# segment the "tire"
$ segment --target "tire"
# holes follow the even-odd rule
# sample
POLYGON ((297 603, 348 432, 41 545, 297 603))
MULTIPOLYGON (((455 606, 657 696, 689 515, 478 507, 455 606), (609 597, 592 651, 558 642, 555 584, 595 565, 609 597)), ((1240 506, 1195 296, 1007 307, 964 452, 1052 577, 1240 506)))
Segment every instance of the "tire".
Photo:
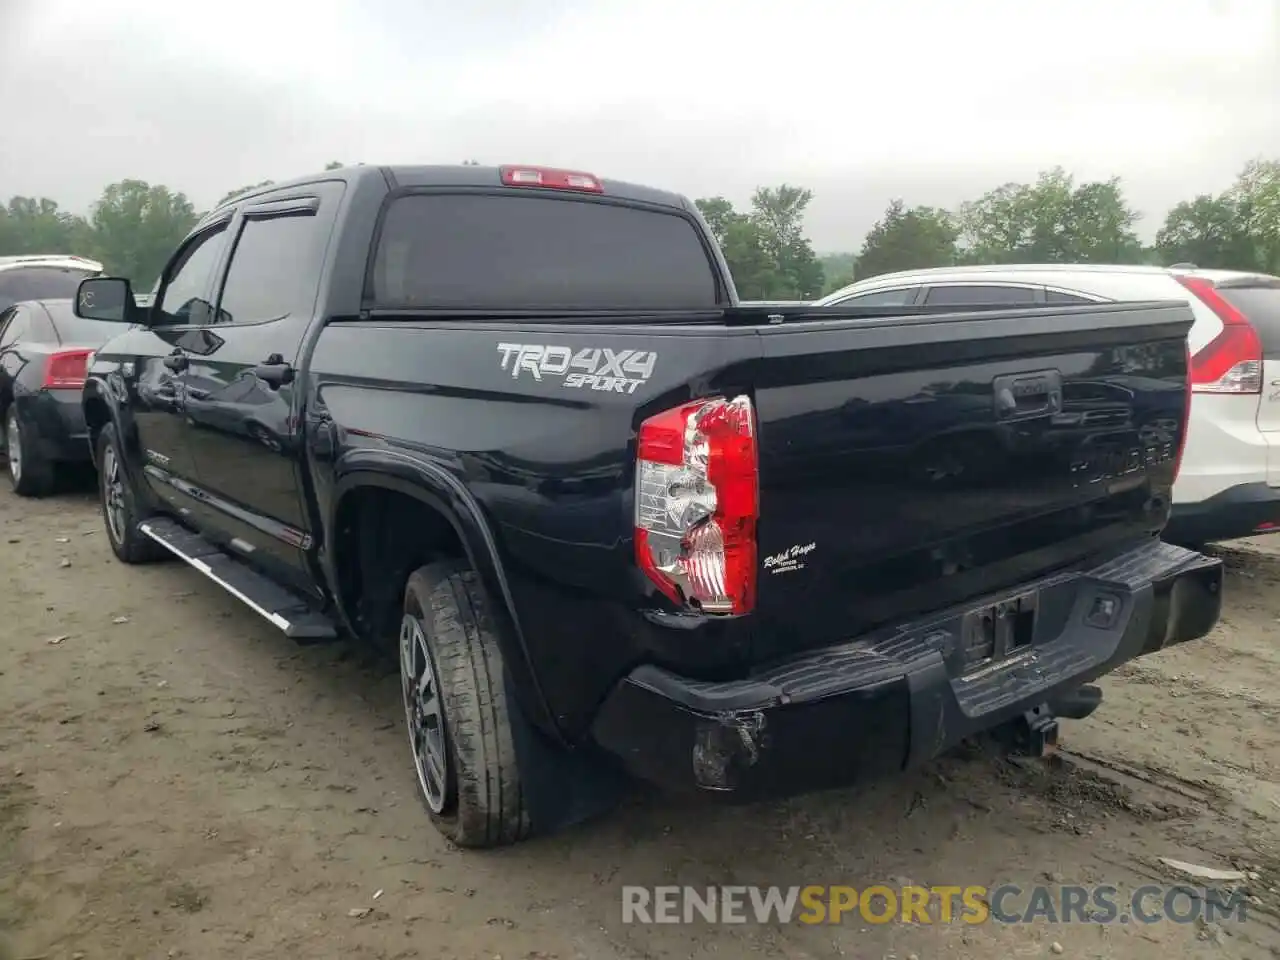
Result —
POLYGON ((5 450, 10 484, 16 494, 25 497, 39 497, 48 493, 54 485, 54 465, 37 453, 37 439, 29 429, 23 425, 15 406, 11 405, 5 416, 5 450))
POLYGON ((138 499, 125 470, 123 456, 114 424, 107 424, 102 430, 97 440, 98 485, 100 500, 108 541, 116 557, 123 562, 133 564, 153 562, 167 556, 166 550, 138 529, 138 524, 146 517, 139 510, 138 499))
POLYGON ((399 656, 403 697, 419 795, 436 829, 459 847, 480 848, 504 846, 529 837, 530 823, 515 746, 513 724, 525 722, 506 695, 503 664, 493 619, 474 572, 458 561, 443 561, 419 568, 408 579, 405 589, 399 656), (424 685, 424 666, 430 673, 424 685))

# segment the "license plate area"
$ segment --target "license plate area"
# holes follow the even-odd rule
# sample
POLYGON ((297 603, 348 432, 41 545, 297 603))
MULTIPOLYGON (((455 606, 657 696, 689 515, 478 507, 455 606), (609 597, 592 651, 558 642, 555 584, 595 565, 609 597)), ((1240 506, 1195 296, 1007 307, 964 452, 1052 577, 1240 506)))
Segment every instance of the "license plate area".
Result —
POLYGON ((966 673, 999 663, 1022 654, 1031 647, 1034 638, 1038 606, 1038 594, 1031 592, 972 610, 965 614, 962 622, 961 667, 966 673))

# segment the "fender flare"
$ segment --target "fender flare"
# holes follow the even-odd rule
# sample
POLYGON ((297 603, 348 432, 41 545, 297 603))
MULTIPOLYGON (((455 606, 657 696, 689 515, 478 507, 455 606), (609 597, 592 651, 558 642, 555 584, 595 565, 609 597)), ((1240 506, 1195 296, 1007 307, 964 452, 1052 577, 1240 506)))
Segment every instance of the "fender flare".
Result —
MULTIPOLYGON (((87 407, 91 401, 99 401, 105 406, 107 413, 107 422, 115 425, 121 442, 127 445, 129 441, 122 419, 117 398, 113 394, 109 386, 102 377, 91 374, 86 380, 81 397, 81 411, 87 414, 87 407)), ((89 442, 93 465, 97 470, 97 446, 92 437, 89 442)), ((125 467, 132 466, 126 462, 125 467)), ((86 415, 86 426, 88 420, 86 415)))
MULTIPOLYGON (((95 374, 91 372, 87 379, 81 395, 81 409, 86 415, 86 426, 88 426, 87 405, 89 401, 99 401, 107 408, 107 424, 114 425, 122 448, 120 466, 128 478, 135 496, 145 510, 155 512, 161 507, 151 485, 144 477, 146 465, 135 422, 126 401, 122 402, 112 385, 102 373, 95 374)), ((98 470, 96 437, 91 437, 89 441, 93 466, 98 470)))
MULTIPOLYGON (((337 510, 344 496, 356 487, 375 486, 408 495, 437 511, 452 526, 487 595, 498 601, 493 612, 504 628, 498 631, 505 663, 515 682, 517 700, 521 701, 531 723, 564 744, 530 656, 496 540, 479 503, 459 479, 436 463, 398 451, 362 448, 345 452, 334 465, 335 480, 325 522, 328 530, 336 529, 337 510)), ((330 555, 325 564, 338 599, 335 558, 330 555)))

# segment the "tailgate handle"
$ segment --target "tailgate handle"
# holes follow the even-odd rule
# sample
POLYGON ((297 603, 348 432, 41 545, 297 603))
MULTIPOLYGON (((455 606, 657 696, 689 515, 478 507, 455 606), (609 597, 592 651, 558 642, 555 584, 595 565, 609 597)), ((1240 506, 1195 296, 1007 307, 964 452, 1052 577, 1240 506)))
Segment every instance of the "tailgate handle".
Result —
POLYGON ((1003 421, 1053 415, 1061 412, 1063 400, 1062 379, 1058 370, 1043 370, 1007 375, 996 378, 992 381, 996 418, 1003 421))

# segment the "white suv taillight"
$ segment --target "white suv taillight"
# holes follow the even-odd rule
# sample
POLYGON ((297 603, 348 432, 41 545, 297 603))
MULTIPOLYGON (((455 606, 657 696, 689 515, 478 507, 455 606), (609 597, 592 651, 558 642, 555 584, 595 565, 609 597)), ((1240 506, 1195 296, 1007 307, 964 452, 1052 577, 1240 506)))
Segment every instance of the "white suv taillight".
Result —
POLYGON ((1221 296, 1212 281, 1196 276, 1177 276, 1178 282, 1214 313, 1221 320, 1223 327, 1220 333, 1191 357, 1190 379, 1192 391, 1198 393, 1256 394, 1261 393, 1263 352, 1260 337, 1244 314, 1221 296))
MULTIPOLYGON (((1174 460, 1173 474, 1175 482, 1179 475, 1185 451, 1187 438, 1189 432, 1192 397, 1192 392, 1189 388, 1184 395, 1184 403, 1181 420, 1179 427, 1178 442, 1174 460)), ((1184 348, 1186 360, 1186 367, 1189 376, 1192 369, 1192 357, 1189 344, 1184 344, 1184 348)))
POLYGON ((756 579, 756 526, 759 513, 757 456, 754 415, 750 398, 740 395, 732 400, 713 398, 690 402, 644 420, 639 431, 635 500, 635 546, 638 565, 657 588, 677 605, 709 614, 741 616, 754 608, 756 579))

